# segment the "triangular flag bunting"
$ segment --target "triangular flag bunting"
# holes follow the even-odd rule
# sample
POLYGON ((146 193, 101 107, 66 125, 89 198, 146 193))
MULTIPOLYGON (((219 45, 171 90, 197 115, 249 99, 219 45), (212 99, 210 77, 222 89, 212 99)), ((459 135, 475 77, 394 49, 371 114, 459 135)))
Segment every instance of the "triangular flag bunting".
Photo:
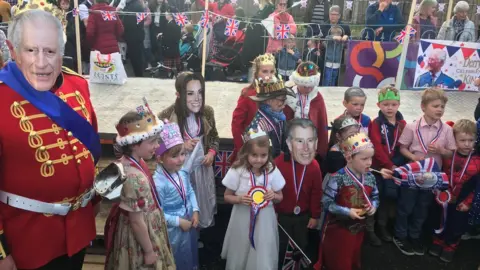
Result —
POLYGON ((455 46, 446 46, 449 57, 453 56, 460 48, 461 47, 455 46))
POLYGON ((431 43, 429 42, 428 42, 421 40, 421 47, 423 52, 425 52, 427 50, 431 43))
POLYGON ((438 44, 432 43, 432 47, 435 49, 441 49, 445 48, 446 45, 440 44, 438 44))
POLYGON ((475 49, 473 48, 468 48, 462 47, 461 49, 465 60, 469 58, 475 51, 475 49))
POLYGON ((262 23, 262 24, 265 28, 270 36, 271 37, 273 38, 274 36, 274 21, 273 17, 268 17, 260 22, 262 23))
POLYGON ((480 58, 480 49, 477 50, 477 54, 480 58))

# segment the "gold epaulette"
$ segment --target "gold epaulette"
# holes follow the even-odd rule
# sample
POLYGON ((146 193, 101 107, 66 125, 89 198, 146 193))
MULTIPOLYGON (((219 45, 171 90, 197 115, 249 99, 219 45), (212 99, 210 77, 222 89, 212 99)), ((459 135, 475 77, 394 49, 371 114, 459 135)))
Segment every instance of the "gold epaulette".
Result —
POLYGON ((67 74, 77 76, 83 78, 84 78, 83 76, 72 70, 64 66, 62 66, 62 72, 67 74))

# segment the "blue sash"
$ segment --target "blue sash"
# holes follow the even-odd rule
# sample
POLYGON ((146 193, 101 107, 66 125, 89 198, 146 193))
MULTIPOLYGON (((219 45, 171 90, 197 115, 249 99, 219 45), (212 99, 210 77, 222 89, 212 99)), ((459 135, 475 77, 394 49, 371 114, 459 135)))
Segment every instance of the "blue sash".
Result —
POLYGON ((50 91, 37 91, 30 85, 18 68, 15 62, 8 62, 0 72, 0 80, 28 101, 39 110, 47 115, 54 122, 64 129, 69 131, 85 145, 92 154, 96 165, 100 157, 101 151, 101 146, 99 136, 90 123, 86 119, 81 116, 66 103, 61 99, 50 91))

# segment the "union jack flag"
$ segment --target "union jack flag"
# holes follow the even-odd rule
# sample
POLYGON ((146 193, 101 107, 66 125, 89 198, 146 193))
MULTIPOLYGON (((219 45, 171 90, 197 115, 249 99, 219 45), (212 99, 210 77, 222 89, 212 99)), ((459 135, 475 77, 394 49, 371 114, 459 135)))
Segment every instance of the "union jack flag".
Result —
POLYGON ((183 13, 174 13, 174 19, 177 25, 181 26, 182 27, 189 23, 188 17, 183 13))
POLYGON ((447 173, 441 172, 439 167, 435 161, 434 158, 430 157, 420 161, 408 163, 408 164, 399 167, 394 170, 394 174, 398 179, 394 179, 397 185, 427 190, 436 189, 444 189, 448 188, 449 183, 447 173))
POLYGON ((136 13, 137 24, 138 24, 144 20, 147 16, 147 13, 136 13))
POLYGON ((290 26, 287 24, 279 24, 281 25, 276 25, 275 30, 276 34, 276 38, 279 39, 288 39, 290 30, 290 26))
POLYGON ((228 19, 227 22, 224 34, 227 36, 235 36, 237 31, 239 27, 239 23, 241 23, 237 20, 231 19, 228 19))
POLYGON ((208 26, 209 18, 208 10, 206 10, 202 15, 200 20, 199 23, 202 28, 206 28, 208 26))
POLYGON ((303 268, 304 269, 308 267, 308 263, 305 257, 301 253, 301 258, 298 260, 295 255, 294 257, 295 252, 297 249, 295 244, 290 238, 289 240, 286 251, 282 268, 282 270, 298 270, 303 268))
MULTIPOLYGON (((395 37, 395 40, 401 44, 402 44, 407 34, 407 32, 404 28, 399 35, 395 37)), ((414 28, 410 27, 409 29, 409 33, 410 37, 414 36, 416 32, 416 30, 414 28)))
POLYGON ((110 21, 117 20, 117 18, 114 12, 106 11, 101 11, 101 14, 104 21, 110 21))
POLYGON ((223 179, 231 165, 231 158, 233 151, 220 151, 216 154, 215 161, 215 177, 221 178, 223 179))

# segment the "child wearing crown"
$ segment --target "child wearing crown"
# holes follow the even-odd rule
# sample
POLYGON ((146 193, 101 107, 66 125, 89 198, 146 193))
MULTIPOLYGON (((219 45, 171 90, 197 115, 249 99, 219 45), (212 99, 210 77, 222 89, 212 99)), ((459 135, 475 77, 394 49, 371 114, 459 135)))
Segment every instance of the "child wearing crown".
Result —
POLYGON ((322 200, 323 206, 328 212, 326 224, 323 231, 324 237, 320 250, 318 263, 315 265, 315 269, 322 269, 322 265, 327 269, 361 269, 361 248, 363 240, 365 223, 365 215, 373 216, 379 204, 379 196, 375 178, 369 171, 374 153, 373 145, 367 136, 363 133, 358 133, 341 142, 341 148, 347 161, 347 165, 336 173, 332 175, 325 189, 322 200))
POLYGON ((219 146, 219 139, 214 114, 213 108, 205 104, 205 82, 203 77, 199 74, 191 72, 182 72, 177 78, 175 84, 177 99, 176 97, 175 103, 160 113, 158 118, 167 120, 177 123, 184 140, 184 147, 189 157, 198 143, 203 149, 203 166, 199 167, 191 173, 190 177, 193 188, 195 191, 197 200, 201 215, 199 221, 199 228, 206 228, 212 226, 214 222, 214 216, 216 209, 215 180, 212 166, 219 146))
POLYGON ((234 145, 234 151, 231 157, 231 162, 235 161, 237 153, 243 144, 242 135, 255 116, 257 109, 257 103, 249 98, 249 96, 256 96, 256 80, 259 80, 267 82, 274 77, 276 72, 275 63, 275 58, 272 54, 266 53, 255 58, 252 65, 253 77, 252 83, 246 88, 242 89, 240 97, 238 98, 237 105, 234 110, 232 116, 231 128, 234 145))
POLYGON ((121 188, 120 202, 113 205, 105 226, 106 260, 105 269, 112 270, 131 270, 142 269, 171 270, 176 269, 174 259, 170 248, 164 214, 160 206, 160 202, 155 190, 152 176, 144 159, 151 159, 158 147, 158 135, 163 126, 163 122, 157 119, 145 101, 145 106, 138 107, 136 111, 129 112, 122 117, 116 127, 118 134, 115 142, 122 147, 123 155, 119 160, 124 170, 126 179, 121 188))
MULTIPOLYGON (((398 110, 400 103, 400 92, 392 86, 387 86, 380 89, 378 96, 378 101, 377 105, 379 108, 378 117, 373 120, 369 126, 369 136, 375 148, 375 153, 372 168, 379 170, 382 168, 392 170, 399 166, 404 165, 405 161, 402 155, 399 151, 400 145, 398 140, 404 129, 406 124, 402 114, 398 110)), ((388 232, 387 225, 389 218, 389 213, 395 211, 398 190, 398 186, 391 180, 383 179, 381 175, 375 174, 380 194, 380 206, 377 212, 378 236, 374 233, 375 225, 375 221, 374 217, 367 217, 367 237, 372 245, 379 246, 382 244, 382 240, 388 242, 392 241, 391 233, 388 232)))
POLYGON ((286 139, 285 135, 286 121, 286 117, 283 111, 287 99, 287 95, 296 96, 290 88, 286 87, 282 79, 275 76, 268 82, 256 80, 256 96, 250 96, 249 98, 258 103, 258 109, 254 118, 247 129, 247 131, 251 129, 261 129, 269 135, 273 149, 272 156, 275 158, 286 150, 286 139))
POLYGON ((160 133, 161 141, 160 146, 156 151, 157 167, 153 177, 154 179, 157 194, 160 199, 167 223, 168 233, 174 256, 177 269, 198 269, 197 229, 199 221, 199 210, 196 198, 195 193, 190 183, 189 173, 182 169, 185 159, 185 155, 184 142, 178 124, 174 123, 166 123, 160 133))
POLYGON ((259 269, 266 270, 277 269, 278 263, 279 239, 277 221, 273 204, 279 202, 283 199, 282 190, 285 184, 283 176, 273 162, 269 139, 266 133, 260 129, 251 129, 244 135, 245 143, 240 150, 238 158, 221 182, 226 188, 224 195, 225 202, 234 204, 224 241, 221 257, 227 260, 226 269, 231 270, 259 269))
POLYGON ((311 62, 302 62, 297 69, 290 77, 290 81, 294 82, 296 86, 292 87, 296 97, 287 96, 287 105, 284 110, 287 120, 295 118, 304 118, 309 119, 314 123, 317 130, 318 142, 316 152, 316 157, 318 162, 321 163, 325 157, 328 150, 328 129, 327 114, 324 99, 318 87, 321 75, 318 70, 318 66, 311 62))

